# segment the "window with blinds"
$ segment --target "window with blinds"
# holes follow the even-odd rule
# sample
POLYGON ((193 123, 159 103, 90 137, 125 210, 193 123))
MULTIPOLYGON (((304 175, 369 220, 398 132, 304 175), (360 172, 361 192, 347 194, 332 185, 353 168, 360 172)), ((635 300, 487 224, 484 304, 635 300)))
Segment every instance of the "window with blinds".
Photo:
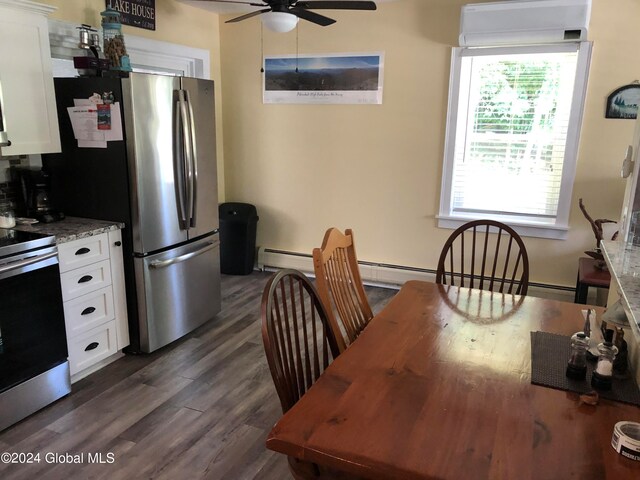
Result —
POLYGON ((445 220, 459 217, 465 219, 492 218, 516 225, 562 226, 568 222, 568 207, 575 168, 578 137, 588 62, 580 57, 580 43, 557 45, 490 48, 472 48, 456 49, 452 75, 448 124, 440 218, 445 220))

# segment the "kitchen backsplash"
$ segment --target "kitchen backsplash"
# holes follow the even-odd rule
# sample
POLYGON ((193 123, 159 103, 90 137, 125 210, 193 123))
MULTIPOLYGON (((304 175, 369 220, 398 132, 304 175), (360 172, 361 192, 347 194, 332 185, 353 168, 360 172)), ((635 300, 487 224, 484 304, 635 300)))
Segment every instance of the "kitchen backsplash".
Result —
POLYGON ((8 199, 14 201, 17 196, 17 192, 13 184, 9 182, 2 182, 0 185, 0 201, 8 199))

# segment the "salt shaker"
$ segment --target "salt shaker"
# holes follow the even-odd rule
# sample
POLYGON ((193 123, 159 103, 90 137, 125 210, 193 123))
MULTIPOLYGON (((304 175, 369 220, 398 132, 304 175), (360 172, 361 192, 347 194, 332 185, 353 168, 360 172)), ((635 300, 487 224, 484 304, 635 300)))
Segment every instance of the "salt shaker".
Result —
POLYGON ((598 352, 598 357, 596 369, 592 375, 591 383, 594 388, 602 390, 610 390, 612 383, 613 366, 616 354, 618 353, 618 348, 609 340, 599 344, 597 348, 598 352))
POLYGON ((571 338, 571 354, 567 365, 566 372, 567 377, 580 380, 586 378, 587 364, 586 353, 589 346, 589 337, 583 332, 576 332, 571 338))

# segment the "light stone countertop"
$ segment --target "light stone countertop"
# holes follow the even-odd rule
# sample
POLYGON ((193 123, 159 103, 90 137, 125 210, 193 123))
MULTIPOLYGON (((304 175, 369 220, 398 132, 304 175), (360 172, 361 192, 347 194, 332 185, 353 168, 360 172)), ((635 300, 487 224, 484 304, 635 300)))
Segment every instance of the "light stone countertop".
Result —
POLYGON ((619 241, 603 241, 601 245, 604 256, 612 277, 619 287, 619 292, 623 301, 623 305, 632 329, 635 336, 640 342, 640 247, 619 241))
POLYGON ((124 228, 124 224, 120 222, 108 221, 74 217, 67 217, 60 221, 48 223, 38 223, 31 225, 22 225, 18 224, 13 228, 16 230, 54 235, 56 239, 56 244, 60 244, 87 237, 101 234, 106 232, 113 231, 124 228))

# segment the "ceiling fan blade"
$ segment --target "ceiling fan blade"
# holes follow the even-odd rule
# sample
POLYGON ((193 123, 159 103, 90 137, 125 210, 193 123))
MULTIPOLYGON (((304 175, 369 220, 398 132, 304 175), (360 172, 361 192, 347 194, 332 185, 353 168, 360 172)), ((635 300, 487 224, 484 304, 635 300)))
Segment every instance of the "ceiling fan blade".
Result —
POLYGON ((244 1, 230 0, 195 0, 198 1, 206 1, 210 2, 223 3, 239 4, 263 7, 268 6, 264 3, 266 2, 258 3, 244 1))
POLYGON ((336 22, 335 20, 330 18, 307 10, 303 8, 299 8, 297 7, 292 7, 287 11, 293 14, 298 17, 321 26, 327 26, 332 24, 336 22))
POLYGON ((356 1, 358 0, 347 1, 336 0, 334 1, 299 1, 294 6, 307 9, 336 9, 359 10, 376 10, 377 7, 374 1, 356 1))
POLYGON ((232 23, 239 22, 244 20, 261 14, 267 12, 272 11, 270 10, 272 9, 269 8, 265 9, 259 10, 237 17, 236 17, 225 22, 226 23, 232 23))

